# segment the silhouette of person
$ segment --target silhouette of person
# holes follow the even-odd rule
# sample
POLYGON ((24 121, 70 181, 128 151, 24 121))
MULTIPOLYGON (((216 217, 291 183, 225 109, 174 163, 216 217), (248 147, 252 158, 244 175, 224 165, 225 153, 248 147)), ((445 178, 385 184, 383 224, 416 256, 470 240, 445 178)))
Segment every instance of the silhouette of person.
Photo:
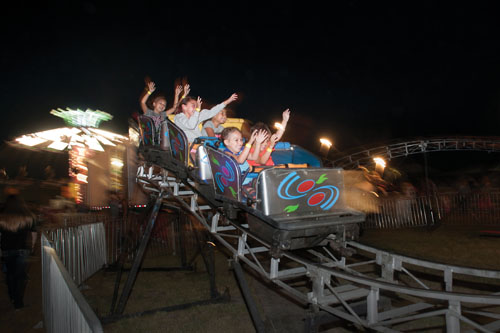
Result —
POLYGON ((23 296, 27 276, 26 271, 26 259, 33 250, 36 239, 35 222, 35 215, 29 211, 21 197, 17 194, 12 192, 8 196, 3 206, 0 210, 0 231, 1 235, 0 244, 2 252, 2 260, 5 273, 9 296, 16 309, 24 308, 23 296))

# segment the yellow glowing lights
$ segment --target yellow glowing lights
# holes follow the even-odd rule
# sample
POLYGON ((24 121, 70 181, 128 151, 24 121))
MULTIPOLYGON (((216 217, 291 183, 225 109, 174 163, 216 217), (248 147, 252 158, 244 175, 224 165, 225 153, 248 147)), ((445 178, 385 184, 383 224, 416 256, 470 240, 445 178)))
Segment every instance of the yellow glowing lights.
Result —
POLYGON ((321 144, 326 146, 328 149, 331 148, 332 144, 333 146, 332 142, 325 138, 320 138, 320 142, 321 144))
POLYGON ((31 147, 44 148, 56 150, 72 149, 74 146, 86 147, 96 151, 104 151, 102 145, 111 146, 116 146, 116 143, 121 143, 128 140, 127 137, 102 130, 96 128, 100 122, 112 119, 111 115, 105 112, 97 110, 89 110, 83 111, 79 109, 75 110, 67 108, 66 110, 61 109, 53 110, 50 113, 56 116, 63 118, 67 124, 77 127, 67 127, 54 129, 25 135, 15 139, 17 143, 31 147))
POLYGON ((386 162, 383 158, 379 157, 374 157, 373 160, 377 166, 379 166, 383 168, 387 167, 386 166, 386 162))
POLYGON ((79 173, 79 174, 76 175, 76 177, 77 181, 85 183, 88 183, 87 179, 88 177, 87 175, 79 173))
POLYGON ((275 128, 279 130, 282 130, 283 128, 282 124, 278 122, 277 121, 274 125, 275 128))
POLYGON ((115 167, 122 168, 124 164, 122 161, 122 160, 116 158, 112 158, 110 164, 111 162, 111 165, 115 167))
POLYGON ((55 141, 51 143, 47 148, 51 149, 60 150, 64 150, 68 145, 68 143, 66 143, 58 141, 55 141))
POLYGON ((122 141, 127 140, 127 137, 120 135, 107 131, 95 128, 88 128, 89 131, 99 135, 110 140, 115 141, 122 141))
POLYGON ((38 145, 47 141, 47 140, 44 139, 39 137, 28 135, 23 135, 23 136, 16 139, 14 140, 21 144, 32 147, 38 145))
POLYGON ((140 137, 139 132, 134 129, 135 128, 129 127, 129 139, 132 144, 134 144, 134 146, 139 147, 140 137))
POLYGON ((37 146, 41 148, 45 148, 57 150, 71 149, 73 147, 87 147, 92 150, 99 151, 105 151, 102 145, 111 146, 116 146, 116 143, 121 143, 127 140, 127 137, 106 131, 93 128, 74 128, 61 128, 24 135, 14 140, 20 144, 32 147, 37 146))

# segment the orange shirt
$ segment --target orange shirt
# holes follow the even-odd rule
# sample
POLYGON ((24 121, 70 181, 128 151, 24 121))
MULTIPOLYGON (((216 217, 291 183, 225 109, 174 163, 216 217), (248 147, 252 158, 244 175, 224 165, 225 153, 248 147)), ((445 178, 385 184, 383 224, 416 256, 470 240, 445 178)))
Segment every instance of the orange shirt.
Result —
MULTIPOLYGON (((263 165, 268 166, 273 166, 275 165, 273 160, 271 156, 269 156, 269 158, 266 162, 265 164, 260 164, 253 160, 248 160, 247 158, 248 163, 252 166, 259 166, 263 165)), ((259 153, 259 157, 263 156, 266 152, 266 148, 259 153)), ((254 148, 252 147, 250 151, 250 154, 254 152, 254 148)))

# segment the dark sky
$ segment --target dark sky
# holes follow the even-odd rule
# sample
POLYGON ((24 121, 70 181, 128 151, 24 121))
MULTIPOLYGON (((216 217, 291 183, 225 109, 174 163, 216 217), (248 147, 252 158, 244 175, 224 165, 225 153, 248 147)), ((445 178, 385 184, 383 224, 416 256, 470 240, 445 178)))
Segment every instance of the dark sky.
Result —
POLYGON ((232 105, 237 115, 254 121, 275 122, 286 107, 292 110, 291 123, 285 138, 311 149, 317 149, 319 136, 326 135, 333 139, 339 150, 405 137, 436 135, 498 135, 500 96, 500 54, 498 8, 476 3, 444 5, 436 1, 401 2, 359 1, 332 1, 327 9, 324 2, 302 2, 301 6, 275 2, 237 1, 224 5, 206 1, 204 6, 182 1, 123 1, 114 5, 106 5, 99 1, 44 1, 42 5, 19 0, 1 11, 1 100, 4 119, 0 124, 0 139, 5 140, 21 134, 62 126, 63 121, 49 114, 50 109, 61 107, 101 109, 116 117, 103 127, 125 134, 129 117, 140 110, 138 100, 144 88, 144 77, 151 77, 171 103, 175 79, 186 77, 194 95, 199 95, 208 103, 219 103, 237 91, 241 100, 232 105))

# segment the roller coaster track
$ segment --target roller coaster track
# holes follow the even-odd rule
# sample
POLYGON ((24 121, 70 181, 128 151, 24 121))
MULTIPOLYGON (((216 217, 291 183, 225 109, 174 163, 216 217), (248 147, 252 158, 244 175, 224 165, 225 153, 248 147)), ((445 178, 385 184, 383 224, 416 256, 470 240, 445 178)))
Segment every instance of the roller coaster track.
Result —
MULTIPOLYGON (((234 260, 243 263, 262 277, 282 288, 286 293, 309 307, 314 315, 307 322, 310 331, 317 330, 317 318, 324 314, 350 322, 360 330, 370 330, 382 332, 398 332, 412 325, 412 330, 425 330, 424 321, 436 327, 445 325, 447 332, 494 332, 500 329, 500 293, 492 293, 490 288, 500 288, 500 271, 484 270, 442 264, 411 258, 369 247, 352 241, 344 240, 342 251, 326 246, 283 252, 279 259, 272 255, 270 244, 253 234, 248 226, 231 217, 223 207, 211 205, 209 198, 202 198, 202 193, 197 190, 196 184, 184 175, 178 176, 147 161, 139 166, 136 179, 143 189, 153 197, 178 206, 187 211, 222 245, 230 251, 234 260), (462 283, 464 277, 478 280, 484 290, 473 289, 462 283)), ((450 145, 460 146, 464 149, 473 142, 456 140, 452 143, 448 140, 439 141, 418 141, 398 145, 401 152, 397 153, 396 147, 370 151, 366 154, 386 152, 391 158, 421 151, 451 150, 450 145)), ((480 150, 497 151, 500 147, 500 141, 485 141, 474 146, 480 150)), ((361 156, 356 159, 345 159, 345 166, 369 157, 361 156)))
POLYGON ((439 137, 435 138, 427 138, 417 139, 385 145, 377 146, 370 148, 365 148, 353 149, 354 152, 335 157, 332 160, 334 166, 346 169, 351 169, 374 162, 371 160, 375 157, 381 157, 389 160, 394 158, 410 156, 408 155, 430 152, 455 151, 479 151, 491 153, 492 152, 500 152, 500 137, 462 137, 446 138, 439 137))

